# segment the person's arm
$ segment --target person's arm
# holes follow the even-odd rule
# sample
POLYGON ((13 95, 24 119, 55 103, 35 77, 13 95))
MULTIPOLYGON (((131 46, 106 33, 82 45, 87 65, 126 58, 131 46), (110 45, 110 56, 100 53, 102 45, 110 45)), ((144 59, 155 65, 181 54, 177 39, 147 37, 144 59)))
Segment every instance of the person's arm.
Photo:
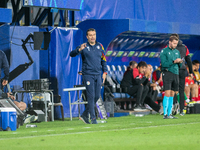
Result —
POLYGON ((2 64, 4 71, 4 75, 5 75, 3 79, 4 80, 6 81, 3 81, 5 85, 8 84, 4 82, 8 82, 9 76, 9 66, 7 58, 4 52, 1 54, 3 55, 2 60, 3 63, 2 64))
POLYGON ((188 50, 187 46, 185 46, 186 50, 186 54, 185 59, 188 65, 190 75, 191 74, 193 73, 192 64, 191 58, 189 54, 189 48, 188 50))
MULTIPOLYGON (((179 68, 183 67, 182 66, 182 64, 183 60, 182 60, 179 62, 178 63, 179 68)), ((179 54, 179 59, 181 59, 180 52, 177 50, 179 54)))
POLYGON ((105 55, 105 51, 103 45, 101 44, 100 43, 102 50, 101 62, 103 73, 102 77, 103 79, 103 83, 104 83, 106 78, 107 72, 107 64, 105 55))
POLYGON ((145 81, 147 82, 148 81, 148 78, 146 76, 143 76, 141 79, 139 72, 136 69, 133 69, 133 77, 137 85, 144 84, 145 81), (147 80, 147 81, 146 80, 147 80))
POLYGON ((74 57, 80 54, 85 47, 86 49, 86 43, 83 43, 83 44, 79 46, 74 50, 70 52, 70 56, 73 57, 74 57))
POLYGON ((160 54, 160 58, 161 62, 163 68, 169 68, 172 64, 173 66, 173 61, 168 61, 166 54, 163 49, 160 54))

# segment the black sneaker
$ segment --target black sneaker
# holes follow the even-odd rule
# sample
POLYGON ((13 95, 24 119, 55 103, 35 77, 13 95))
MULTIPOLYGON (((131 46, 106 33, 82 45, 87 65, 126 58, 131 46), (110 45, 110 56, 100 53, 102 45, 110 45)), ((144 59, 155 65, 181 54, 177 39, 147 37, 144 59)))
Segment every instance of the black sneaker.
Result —
POLYGON ((84 116, 80 116, 79 119, 80 120, 84 122, 86 124, 90 124, 89 119, 88 118, 84 116))
POLYGON ((174 117, 173 115, 169 115, 168 118, 171 119, 178 119, 178 117, 174 117))
POLYGON ((169 119, 167 115, 167 114, 163 116, 163 119, 169 119))

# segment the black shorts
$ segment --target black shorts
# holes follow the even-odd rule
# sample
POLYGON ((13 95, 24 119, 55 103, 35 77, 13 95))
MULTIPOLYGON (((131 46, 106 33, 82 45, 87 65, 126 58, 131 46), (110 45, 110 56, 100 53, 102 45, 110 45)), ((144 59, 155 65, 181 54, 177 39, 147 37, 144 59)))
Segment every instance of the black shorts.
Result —
POLYGON ((163 85, 164 91, 168 90, 177 91, 179 90, 179 77, 178 75, 168 71, 164 71, 162 74, 163 81, 163 85))

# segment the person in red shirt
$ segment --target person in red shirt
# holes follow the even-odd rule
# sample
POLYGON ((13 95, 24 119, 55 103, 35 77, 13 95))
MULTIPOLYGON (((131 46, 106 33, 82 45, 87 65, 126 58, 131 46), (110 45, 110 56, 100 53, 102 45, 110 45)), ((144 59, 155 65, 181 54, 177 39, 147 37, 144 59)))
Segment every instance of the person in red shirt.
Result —
POLYGON ((134 110, 138 110, 145 109, 145 107, 143 105, 145 97, 146 97, 149 90, 148 85, 147 87, 148 80, 151 75, 150 71, 146 72, 147 65, 146 62, 142 61, 141 61, 136 68, 129 70, 124 76, 121 82, 121 87, 123 88, 127 88, 127 93, 132 96, 136 97, 136 104, 134 108, 134 110))

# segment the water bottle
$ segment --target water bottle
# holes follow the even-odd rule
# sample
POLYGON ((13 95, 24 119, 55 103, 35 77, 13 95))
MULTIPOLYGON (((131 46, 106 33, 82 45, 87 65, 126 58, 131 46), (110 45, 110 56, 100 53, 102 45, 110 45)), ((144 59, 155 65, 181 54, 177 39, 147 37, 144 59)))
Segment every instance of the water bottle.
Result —
POLYGON ((135 117, 143 117, 145 115, 143 114, 136 114, 135 117))
POLYGON ((97 120, 97 123, 107 123, 107 121, 103 120, 97 120))
POLYGON ((27 123, 26 128, 33 128, 38 126, 36 125, 32 125, 28 124, 27 123))

